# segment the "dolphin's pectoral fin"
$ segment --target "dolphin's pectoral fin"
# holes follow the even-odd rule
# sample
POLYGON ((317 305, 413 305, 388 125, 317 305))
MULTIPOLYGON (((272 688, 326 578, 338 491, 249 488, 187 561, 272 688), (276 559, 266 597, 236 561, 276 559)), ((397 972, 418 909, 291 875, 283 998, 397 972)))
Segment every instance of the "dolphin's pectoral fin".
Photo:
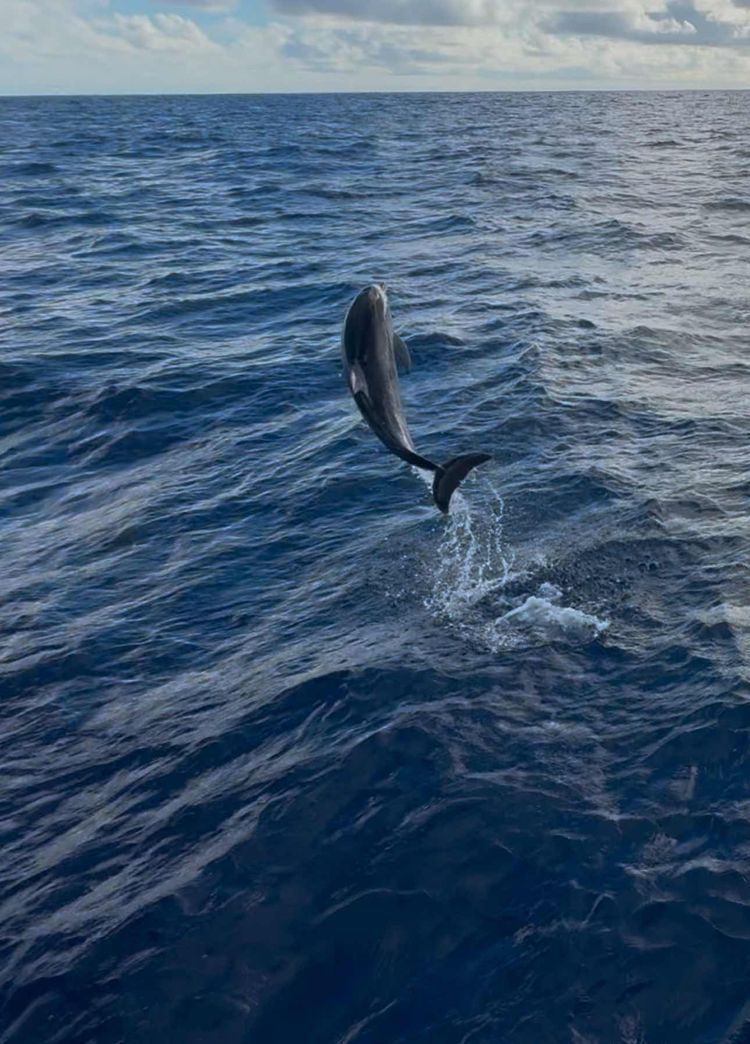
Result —
POLYGON ((352 395, 356 398, 357 394, 364 394, 367 385, 359 365, 352 365, 349 371, 348 381, 352 395))
POLYGON ((394 351, 396 360, 399 367, 406 370, 411 370, 412 364, 409 351, 405 343, 398 335, 394 333, 393 338, 394 351))

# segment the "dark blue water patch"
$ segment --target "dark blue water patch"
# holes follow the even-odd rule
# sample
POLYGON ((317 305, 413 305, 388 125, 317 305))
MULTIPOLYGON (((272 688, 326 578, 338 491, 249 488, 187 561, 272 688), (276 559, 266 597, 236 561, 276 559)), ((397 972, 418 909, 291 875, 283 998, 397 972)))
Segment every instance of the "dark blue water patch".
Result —
POLYGON ((18 214, 14 223, 20 228, 30 230, 55 230, 62 226, 84 229, 91 227, 113 228, 119 224, 119 216, 112 211, 91 206, 81 210, 69 210, 70 200, 56 204, 52 201, 37 197, 32 201, 28 200, 26 204, 18 203, 22 212, 18 214), (24 208, 31 203, 31 209, 24 208))
POLYGON ((0 461, 0 712, 2 716, 0 1035, 9 1044, 246 1041, 526 1042, 740 1040, 748 1027, 748 723, 746 302, 742 229, 729 226, 746 205, 748 115, 738 93, 2 99, 3 175, 0 191, 10 256, 0 282, 0 461), (464 485, 446 519, 432 507, 429 482, 389 454, 361 422, 341 376, 340 325, 355 292, 382 280, 414 364, 400 388, 416 446, 437 461, 473 449, 493 455, 464 485))
POLYGON ((705 208, 711 210, 741 212, 750 210, 750 200, 740 197, 723 197, 705 202, 705 208))
POLYGON ((59 170, 58 166, 51 162, 38 161, 40 162, 30 161, 0 166, 0 171, 3 175, 11 178, 16 177, 39 177, 57 173, 59 170))

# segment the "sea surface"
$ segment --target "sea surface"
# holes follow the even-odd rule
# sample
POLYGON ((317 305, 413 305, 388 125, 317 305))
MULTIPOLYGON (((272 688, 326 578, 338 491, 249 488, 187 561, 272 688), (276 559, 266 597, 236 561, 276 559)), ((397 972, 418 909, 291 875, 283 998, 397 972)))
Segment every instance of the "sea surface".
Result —
POLYGON ((13 1044, 735 1044, 750 1041, 750 107, 747 93, 649 93, 0 99, 0 1043, 13 1044), (425 478, 387 453, 361 421, 341 376, 340 333, 348 303, 370 281, 384 282, 414 365, 401 384, 416 448, 438 461, 474 449, 494 455, 461 488, 446 519, 435 510, 425 478))

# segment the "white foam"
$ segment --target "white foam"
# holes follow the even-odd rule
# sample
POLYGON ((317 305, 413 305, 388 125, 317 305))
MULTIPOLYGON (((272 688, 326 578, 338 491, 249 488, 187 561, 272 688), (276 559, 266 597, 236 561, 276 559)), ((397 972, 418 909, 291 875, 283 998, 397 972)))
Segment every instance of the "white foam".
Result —
MULTIPOLYGON (((428 580, 430 587, 424 603, 431 614, 447 622, 460 633, 494 651, 521 645, 565 638, 576 641, 591 640, 607 630, 610 622, 582 610, 564 605, 562 591, 551 583, 542 583, 535 593, 528 595, 517 606, 503 593, 510 580, 520 581, 521 575, 513 572, 515 554, 503 547, 503 499, 486 478, 483 486, 490 489, 490 498, 484 497, 474 516, 467 500, 458 492, 454 495, 442 538, 430 563, 428 580)), ((421 473, 429 485, 432 477, 421 473)))
POLYGON ((600 634, 609 628, 609 621, 600 619, 581 610, 560 605, 562 593, 551 584, 542 584, 537 595, 531 595, 519 606, 507 612, 496 621, 496 626, 505 624, 529 626, 537 630, 542 630, 551 635, 556 631, 576 636, 584 637, 588 634, 600 634))

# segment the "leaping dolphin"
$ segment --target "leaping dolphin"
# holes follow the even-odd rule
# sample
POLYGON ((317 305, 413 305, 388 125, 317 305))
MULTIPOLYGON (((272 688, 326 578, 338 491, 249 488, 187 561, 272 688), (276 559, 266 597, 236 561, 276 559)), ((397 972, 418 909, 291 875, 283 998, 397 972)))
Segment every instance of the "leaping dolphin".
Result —
POLYGON ((342 344, 345 377, 352 395, 363 417, 375 434, 393 454, 420 469, 434 472, 432 492, 435 503, 443 513, 448 513, 451 495, 472 468, 492 458, 488 453, 472 453, 456 456, 443 465, 438 465, 417 453, 408 428, 400 396, 396 363, 409 370, 411 363, 407 347, 393 329, 389 303, 384 289, 376 284, 361 291, 349 308, 344 325, 342 344))

